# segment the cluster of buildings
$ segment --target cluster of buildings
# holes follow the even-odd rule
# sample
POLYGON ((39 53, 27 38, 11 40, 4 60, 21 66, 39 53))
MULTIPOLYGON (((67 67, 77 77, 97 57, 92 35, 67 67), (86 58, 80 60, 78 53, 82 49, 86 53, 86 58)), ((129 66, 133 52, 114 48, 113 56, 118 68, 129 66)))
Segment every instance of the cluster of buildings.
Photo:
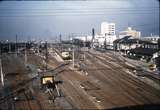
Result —
POLYGON ((88 41, 92 41, 94 45, 92 46, 97 47, 104 48, 104 46, 108 49, 114 49, 114 42, 116 39, 120 39, 125 37, 126 36, 133 36, 131 37, 140 39, 141 33, 141 32, 134 30, 130 27, 129 27, 124 31, 119 32, 119 34, 117 37, 116 32, 116 27, 115 23, 103 22, 101 24, 101 32, 99 33, 95 33, 89 36, 76 36, 75 39, 79 39, 85 42, 88 41))
POLYGON ((97 47, 100 47, 105 48, 103 47, 110 49, 113 47, 113 41, 117 39, 115 31, 115 23, 102 22, 101 25, 101 33, 100 34, 96 34, 94 39, 94 43, 95 45, 93 46, 97 47))
POLYGON ((113 41, 117 39, 115 29, 115 23, 102 22, 101 25, 101 32, 99 33, 93 33, 93 32, 92 30, 92 35, 84 36, 79 36, 77 37, 76 35, 75 39, 79 39, 85 42, 92 42, 94 47, 96 48, 97 47, 103 48, 105 44, 109 47, 107 48, 111 48, 112 47, 113 49, 113 41))
POLYGON ((116 35, 116 28, 115 23, 103 22, 101 24, 101 31, 100 33, 96 33, 93 31, 92 30, 92 35, 88 36, 75 37, 85 42, 91 42, 93 47, 96 48, 111 49, 115 51, 119 51, 122 55, 125 55, 129 57, 138 59, 143 60, 150 61, 153 59, 154 59, 158 58, 159 50, 160 47, 159 46, 160 44, 158 43, 159 39, 159 36, 152 36, 152 35, 148 37, 141 37, 141 32, 136 30, 132 29, 132 27, 129 27, 125 30, 118 33, 120 34, 116 35))

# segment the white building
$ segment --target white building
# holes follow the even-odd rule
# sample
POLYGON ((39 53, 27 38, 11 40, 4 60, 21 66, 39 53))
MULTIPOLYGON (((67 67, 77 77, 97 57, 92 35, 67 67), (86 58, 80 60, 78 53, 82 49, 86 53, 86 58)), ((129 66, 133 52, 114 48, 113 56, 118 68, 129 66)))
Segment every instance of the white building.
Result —
POLYGON ((117 39, 115 33, 115 23, 103 22, 101 24, 101 34, 99 34, 95 35, 95 42, 96 40, 99 44, 99 46, 103 46, 105 43, 106 41, 106 45, 112 47, 113 47, 113 41, 117 39))
MULTIPOLYGON (((92 40, 92 36, 88 36, 90 35, 86 36, 75 36, 74 39, 78 39, 83 41, 84 42, 91 42, 92 40)), ((73 38, 69 39, 72 40, 72 39, 73 38)))
POLYGON ((121 31, 119 34, 119 39, 120 39, 126 36, 132 36, 134 38, 140 38, 141 34, 141 32, 134 30, 130 27, 128 27, 125 31, 121 31))
POLYGON ((101 25, 101 34, 104 35, 115 35, 115 23, 102 22, 101 25))
POLYGON ((102 47, 104 47, 104 44, 108 45, 107 46, 107 48, 112 49, 113 47, 113 41, 116 40, 116 35, 108 35, 96 34, 95 37, 94 42, 97 46, 102 47), (106 42, 106 43, 105 44, 105 42, 106 42))
POLYGON ((104 44, 105 38, 102 34, 96 34, 95 37, 94 42, 96 42, 99 46, 104 44))

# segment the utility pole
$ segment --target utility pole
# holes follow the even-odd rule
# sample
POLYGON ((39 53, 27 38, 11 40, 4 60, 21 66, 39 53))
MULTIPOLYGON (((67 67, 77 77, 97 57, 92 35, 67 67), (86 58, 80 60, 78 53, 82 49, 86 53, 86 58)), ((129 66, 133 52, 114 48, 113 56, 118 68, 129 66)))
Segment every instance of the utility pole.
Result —
POLYGON ((59 38, 59 44, 60 52, 62 52, 62 37, 60 33, 59 38))
POLYGON ((2 62, 0 57, 0 63, 1 75, 1 83, 3 87, 4 85, 4 77, 2 67, 2 62))
MULTIPOLYGON (((86 54, 85 56, 86 46, 87 40, 87 36, 85 36, 85 40, 84 47, 85 48, 84 53, 84 60, 85 62, 86 54)), ((87 47, 87 49, 88 49, 88 48, 87 47)))
POLYGON ((7 51, 9 54, 9 42, 10 41, 6 40, 7 46, 7 51))
POLYGON ((1 74, 0 72, 1 76, 1 83, 3 87, 4 85, 4 76, 2 68, 2 63, 1 58, 2 54, 1 47, 1 42, 0 45, 0 70, 1 74))
POLYGON ((46 46, 46 51, 45 60, 46 66, 45 65, 46 68, 46 72, 47 70, 48 66, 47 68, 48 56, 48 51, 47 40, 45 44, 46 46))
POLYGON ((106 35, 105 33, 105 38, 104 45, 105 51, 107 47, 106 44, 106 35))
POLYGON ((93 41, 95 38, 95 30, 96 29, 92 28, 92 36, 91 47, 93 50, 93 41))
POLYGON ((61 37, 62 37, 60 33, 59 38, 60 44, 62 41, 61 37))
POLYGON ((74 50, 75 52, 74 47, 75 49, 73 42, 73 33, 72 36, 72 56, 73 68, 75 67, 75 56, 74 53, 75 55, 74 50))
POLYGON ((27 43, 25 43, 25 66, 27 66, 27 43))
POLYGON ((11 53, 11 43, 9 43, 9 53, 11 53))
POLYGON ((17 56, 17 34, 16 36, 16 40, 15 47, 15 52, 17 56))
POLYGON ((75 63, 74 59, 75 61, 74 50, 74 44, 73 47, 73 54, 72 55, 73 59, 72 57, 73 65, 73 69, 75 64, 75 63))

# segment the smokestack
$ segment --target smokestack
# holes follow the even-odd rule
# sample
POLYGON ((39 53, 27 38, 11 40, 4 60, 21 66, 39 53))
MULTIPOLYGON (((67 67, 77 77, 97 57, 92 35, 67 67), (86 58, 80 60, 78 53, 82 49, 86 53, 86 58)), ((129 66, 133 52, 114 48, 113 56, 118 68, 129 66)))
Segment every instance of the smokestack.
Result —
POLYGON ((96 29, 92 28, 92 36, 91 47, 93 50, 93 41, 95 37, 95 30, 96 29))
POLYGON ((92 28, 92 39, 94 39, 95 35, 95 30, 96 29, 92 28))

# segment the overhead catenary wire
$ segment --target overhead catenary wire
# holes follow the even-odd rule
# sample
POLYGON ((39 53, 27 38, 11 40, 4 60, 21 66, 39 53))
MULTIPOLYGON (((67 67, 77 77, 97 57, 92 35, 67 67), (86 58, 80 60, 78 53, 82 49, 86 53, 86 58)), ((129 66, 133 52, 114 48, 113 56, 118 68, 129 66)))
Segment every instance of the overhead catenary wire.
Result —
MULTIPOLYGON (((112 3, 110 0, 109 3, 115 6, 111 7, 111 6, 105 3, 109 2, 106 0, 63 0, 39 1, 41 2, 37 1, 39 0, 31 2, 21 1, 14 1, 14 0, 11 2, 2 2, 0 5, 0 13, 1 13, 0 17, 13 17, 33 16, 72 16, 95 15, 103 15, 107 14, 111 15, 128 14, 147 14, 156 13, 156 15, 159 11, 159 6, 149 6, 145 5, 133 6, 129 7, 124 5, 119 5, 118 7, 114 7, 117 6, 113 4, 117 3, 113 1, 120 1, 118 0, 113 0, 112 3)), ((128 0, 124 1, 127 2, 128 2, 128 0)))
MULTIPOLYGON (((0 15, 1 18, 5 17, 4 18, 8 17, 6 18, 15 17, 19 18, 24 17, 43 17, 56 16, 91 16, 100 15, 98 16, 102 15, 100 16, 111 15, 116 15, 114 16, 118 15, 123 14, 121 13, 117 14, 68 14, 64 15, 60 14, 48 14, 44 15, 46 14, 41 15, 43 14, 39 15, 17 15, 9 16, 11 15, 7 16, 2 16, 0 15)), ((129 14, 127 15, 136 14, 152 14, 154 13, 122 13, 124 14, 129 14)))
POLYGON ((129 16, 127 15, 138 14, 143 15, 148 14, 152 14, 153 16, 153 13, 152 12, 148 13, 131 13, 125 12, 127 13, 43 13, 45 14, 41 13, 39 13, 35 14, 37 13, 33 14, 34 13, 30 14, 13 14, 7 15, 3 14, 5 15, 0 15, 0 17, 40 17, 55 16, 82 16, 86 15, 84 16, 98 15, 111 15, 115 16, 123 14, 129 16))
POLYGON ((159 13, 159 10, 145 9, 141 10, 143 9, 117 9, 119 8, 110 10, 106 9, 103 9, 103 8, 101 9, 91 9, 93 10, 89 9, 65 9, 67 10, 61 9, 20 9, 22 10, 16 9, 4 9, 0 10, 1 14, 0 17, 12 17, 17 16, 17 17, 21 16, 19 17, 28 16, 66 16, 70 15, 72 16, 76 15, 77 16, 82 15, 80 16, 85 15, 111 15, 128 14, 152 14, 156 13, 155 14, 159 13))
MULTIPOLYGON (((26 10, 47 10, 54 9, 65 10, 72 9, 70 10, 74 9, 74 10, 78 8, 83 9, 119 9, 117 10, 126 9, 138 9, 140 8, 144 10, 153 9, 159 9, 159 6, 144 6, 142 5, 130 7, 124 5, 120 5, 120 7, 114 6, 113 7, 109 5, 103 5, 108 2, 107 1, 107 0, 104 2, 102 2, 98 0, 100 2, 92 2, 92 0, 90 0, 87 2, 83 1, 79 2, 59 2, 61 1, 53 2, 49 1, 43 2, 45 1, 31 2, 32 1, 28 2, 23 1, 17 2, 2 2, 0 5, 0 9, 3 10, 10 10, 10 9, 12 10, 16 9, 21 10, 25 10, 25 8, 29 8, 26 10), (39 8, 40 5, 41 8, 39 8), (2 8, 7 8, 5 9, 2 8), (38 9, 37 7, 38 6, 38 9), (42 8, 43 7, 45 8, 42 8)), ((114 2, 112 5, 115 4, 114 2)))
POLYGON ((155 13, 160 11, 154 10, 62 10, 64 11, 58 10, 51 10, 45 11, 47 10, 38 11, 40 10, 34 11, 33 10, 27 11, 28 10, 24 11, 20 10, 16 11, 13 10, 9 11, 2 11, 1 9, 0 13, 1 11, 1 14, 7 14, 22 13, 93 13, 97 12, 98 14, 98 12, 111 13, 117 13, 121 12, 126 13, 147 13, 154 12, 155 13))
MULTIPOLYGON (((90 2, 94 4, 95 3, 101 3, 109 1, 109 0, 44 0, 46 1, 42 0, 2 0, 0 1, 5 3, 6 2, 9 4, 26 3, 27 4, 41 4, 48 3, 49 1, 49 3, 64 2, 74 2, 72 1, 77 2, 84 2, 85 3, 90 2)), ((122 2, 127 2, 131 0, 111 0, 110 1, 115 2, 115 1, 117 2, 122 1, 120 2, 124 1, 122 2)), ((157 4, 158 2, 158 0, 157 0, 157 4)), ((134 2, 133 0, 132 2, 134 2)))
POLYGON ((64 8, 65 7, 57 8, 37 8, 33 7, 29 8, 19 8, 15 7, 17 8, 13 8, 7 7, 8 8, 2 7, 0 7, 2 11, 3 10, 53 10, 51 9, 56 10, 83 10, 88 9, 86 10, 91 9, 97 9, 95 10, 99 9, 98 10, 102 9, 107 10, 155 10, 160 8, 158 7, 147 7, 133 8, 118 7, 84 7, 81 9, 77 9, 73 7, 74 8, 66 8, 68 7, 64 8))

